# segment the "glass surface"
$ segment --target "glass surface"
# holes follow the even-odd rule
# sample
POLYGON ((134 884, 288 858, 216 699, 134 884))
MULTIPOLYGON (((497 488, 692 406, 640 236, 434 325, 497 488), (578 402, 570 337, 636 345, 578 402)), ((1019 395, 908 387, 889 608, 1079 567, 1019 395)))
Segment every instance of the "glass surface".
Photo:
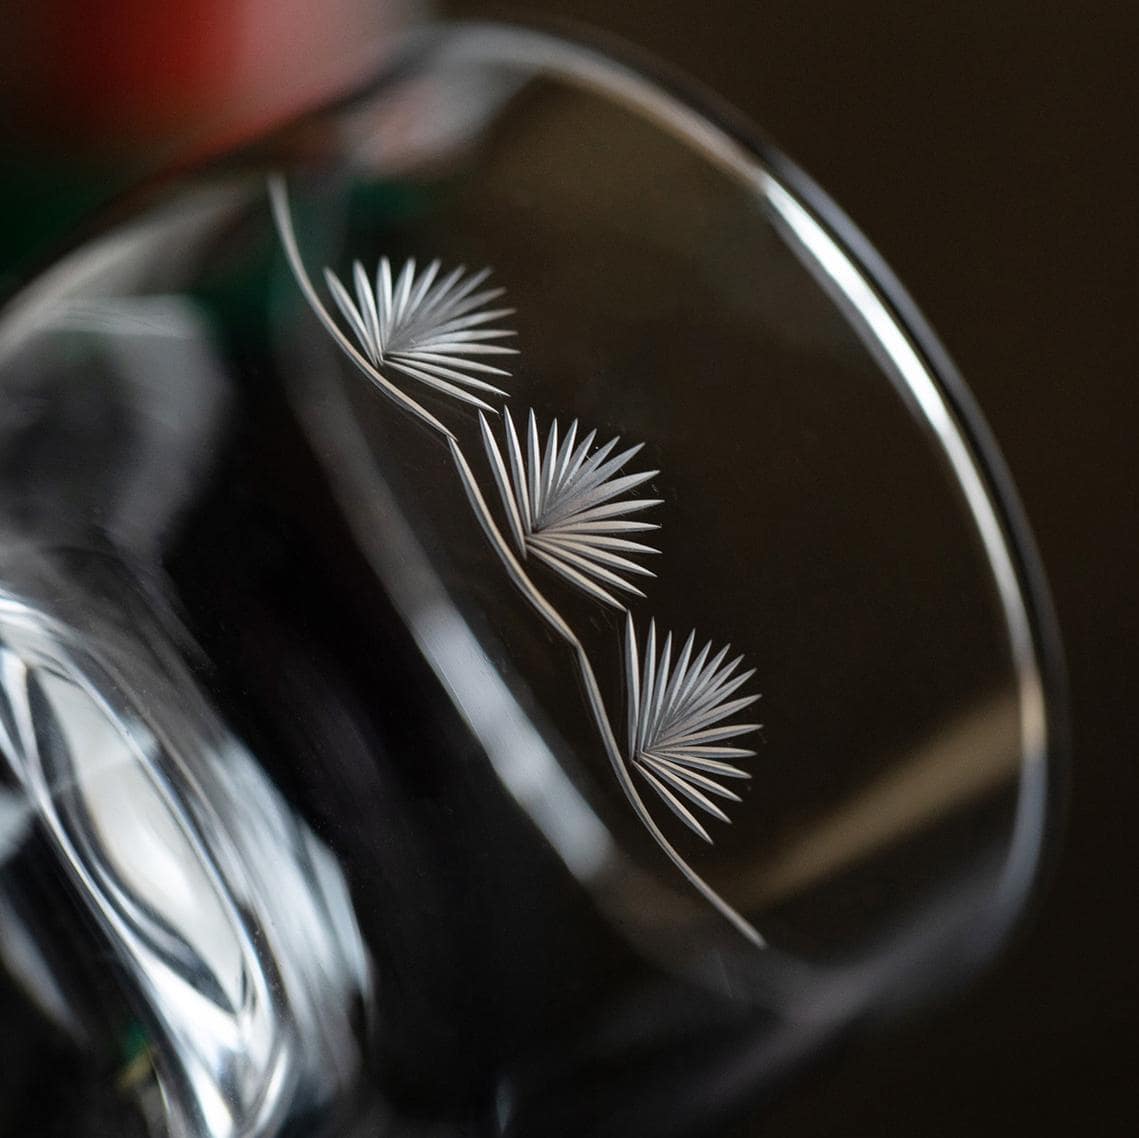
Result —
POLYGON ((1042 842, 1053 727, 1031 550, 1013 537, 1012 496, 958 382, 895 290, 818 193, 779 157, 592 50, 508 27, 464 26, 421 33, 371 88, 229 160, 153 189, 9 304, 0 321, 0 888, 0 1128, 14 1133, 228 1135, 712 1135, 850 1024, 959 984, 991 954, 1024 904, 1042 842))

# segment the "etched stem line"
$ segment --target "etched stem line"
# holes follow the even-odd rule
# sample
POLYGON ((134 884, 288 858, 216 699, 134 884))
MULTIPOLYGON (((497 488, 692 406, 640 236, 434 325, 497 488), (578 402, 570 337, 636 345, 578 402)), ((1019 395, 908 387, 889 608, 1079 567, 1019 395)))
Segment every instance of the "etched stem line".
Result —
POLYGON ((691 868, 657 825, 636 788, 617 743, 592 664, 577 634, 533 583, 501 533, 491 513, 472 470, 454 433, 382 374, 352 344, 320 300, 301 259, 292 222, 285 181, 281 175, 271 175, 268 186, 272 213, 292 272, 301 291, 312 310, 340 348, 381 393, 441 436, 448 446, 465 493, 482 530, 501 561, 512 583, 556 634, 572 649, 590 709, 611 766, 629 803, 658 846, 691 885, 718 912, 755 946, 764 948, 765 942, 760 933, 691 868))
POLYGON ((287 190, 283 176, 276 174, 269 177, 268 188, 272 214, 296 282, 316 316, 344 353, 381 393, 448 440, 455 436, 447 427, 418 403, 376 370, 351 342, 322 303, 304 267, 299 251, 292 222, 287 190))
POLYGON ((489 511, 484 498, 458 442, 453 438, 447 442, 468 499, 484 532, 517 588, 546 622, 573 650, 591 711, 602 740, 605 751, 620 785, 635 813, 659 846, 694 889, 756 947, 764 947, 765 943, 759 932, 692 869, 659 828, 635 786, 619 749, 591 662, 580 640, 568 624, 531 581, 507 543, 489 511))

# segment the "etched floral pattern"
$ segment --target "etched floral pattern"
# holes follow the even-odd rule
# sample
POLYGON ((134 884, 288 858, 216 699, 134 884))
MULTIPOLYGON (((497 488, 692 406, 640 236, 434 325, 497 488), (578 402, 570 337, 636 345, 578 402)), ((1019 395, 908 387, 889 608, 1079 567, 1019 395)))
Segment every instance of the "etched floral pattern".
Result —
POLYGON ((359 349, 321 300, 303 266, 282 177, 270 179, 270 202, 292 271, 313 312, 340 348, 383 396, 430 428, 447 446, 470 506, 511 581, 557 636, 572 649, 586 703, 613 771, 633 811, 666 856, 702 898, 756 947, 765 944, 759 932, 700 876, 666 836, 641 797, 630 772, 636 772, 684 826, 709 843, 713 839, 699 816, 729 822, 721 804, 741 801, 728 784, 751 778, 737 763, 755 754, 735 741, 760 727, 735 718, 759 696, 739 693, 754 675, 725 647, 714 653, 710 641, 697 653, 692 632, 674 656, 671 632, 659 648, 655 621, 651 621, 642 647, 623 598, 645 596, 633 581, 655 577, 641 562, 660 551, 639 539, 660 526, 639 516, 662 500, 628 496, 659 474, 656 470, 622 473, 643 447, 635 445, 620 449, 617 437, 596 447, 597 431, 581 436, 576 419, 565 432, 554 418, 542 442, 534 410, 527 415, 524 443, 508 410, 502 409, 504 445, 500 446, 488 416, 498 413, 483 397, 507 395, 495 382, 509 374, 485 360, 514 351, 500 342, 514 334, 495 325, 514 310, 489 307, 504 290, 484 287, 489 269, 469 275, 460 267, 440 279, 440 263, 434 260, 420 276, 410 259, 394 279, 387 257, 380 258, 374 284, 358 261, 352 268, 356 299, 329 269, 326 284, 359 349), (533 583, 525 563, 531 560, 541 563, 589 596, 626 613, 625 658, 628 717, 626 749, 618 743, 589 653, 567 620, 533 583), (456 432, 390 379, 393 370, 477 409, 482 441, 507 522, 509 541, 496 522, 456 432))
POLYGON ((325 269, 326 284, 343 318, 374 367, 388 366, 444 394, 488 411, 493 409, 476 393, 505 396, 506 392, 489 380, 507 378, 510 372, 485 362, 485 357, 515 354, 517 350, 496 342, 515 335, 512 331, 494 327, 493 322, 512 315, 515 309, 485 307, 504 294, 504 288, 479 289, 491 274, 488 268, 470 275, 461 266, 437 280, 442 264, 436 259, 417 277, 415 259, 407 261, 394 281, 388 257, 380 258, 373 285, 360 261, 353 265, 355 301, 331 269, 325 269))
POLYGON ((625 608, 610 589, 645 596, 628 578, 655 576, 632 557, 657 554, 656 548, 628 538, 629 533, 654 531, 659 525, 626 517, 660 504, 661 499, 621 497, 659 474, 654 470, 617 476, 642 447, 640 443, 614 454, 620 440, 615 438, 593 451, 597 431, 592 431, 579 441, 576 419, 560 439, 558 420, 552 421, 543 448, 533 410, 528 415, 525 451, 508 410, 503 412, 509 471, 485 415, 480 415, 483 441, 515 542, 522 555, 532 555, 591 596, 619 609, 625 608))
POLYGON ((723 785, 723 780, 749 779, 751 774, 732 764, 756 753, 728 741, 759 730, 760 724, 725 722, 758 700, 758 695, 733 696, 754 676, 754 669, 738 672, 743 656, 726 661, 731 646, 725 646, 713 655, 710 640, 694 657, 695 633, 690 633, 674 659, 672 633, 668 633, 658 653, 656 623, 651 620, 643 652, 639 648, 631 613, 626 620, 626 675, 628 699, 628 758, 671 811, 708 843, 712 837, 691 810, 692 806, 723 822, 731 821, 714 799, 741 801, 738 795, 723 785))

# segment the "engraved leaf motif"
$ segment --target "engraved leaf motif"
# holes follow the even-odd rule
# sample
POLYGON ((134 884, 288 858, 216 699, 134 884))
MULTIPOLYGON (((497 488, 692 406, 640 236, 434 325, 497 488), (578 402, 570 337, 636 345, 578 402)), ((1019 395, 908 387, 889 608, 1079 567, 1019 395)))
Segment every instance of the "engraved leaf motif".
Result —
POLYGON ((626 626, 626 679, 628 690, 628 754, 633 765, 676 816, 709 844, 713 840, 690 806, 724 822, 731 822, 714 798, 740 802, 740 797, 723 785, 722 780, 752 777, 731 762, 753 756, 756 752, 728 743, 735 738, 759 730, 759 723, 724 723, 757 700, 759 695, 735 696, 754 674, 754 669, 737 672, 743 656, 725 662, 731 645, 725 646, 713 655, 710 641, 694 656, 695 633, 690 633, 674 659, 672 634, 668 633, 658 653, 656 623, 651 621, 642 655, 630 614, 626 626))
MULTIPOLYGON (((514 334, 494 325, 514 310, 488 308, 504 291, 482 288, 490 270, 467 276, 461 267, 440 280, 437 260, 417 277, 414 260, 407 261, 394 281, 388 259, 381 258, 373 286, 359 261, 352 266, 356 299, 327 267, 324 275, 341 317, 360 344, 360 351, 317 293, 299 250, 283 174, 269 178, 270 206, 295 282, 326 332, 381 393, 445 440, 472 509, 513 582, 555 632, 575 650, 578 673, 603 746, 626 798, 661 850, 700 896, 758 948, 765 943, 759 932, 696 873, 661 830, 636 789, 629 767, 635 767, 676 815, 707 842, 712 840, 690 806, 726 822, 729 818, 713 799, 740 800, 723 782, 751 776, 731 762, 755 753, 728 742, 759 728, 754 724, 724 723, 759 697, 735 695, 754 672, 737 673, 739 657, 726 664, 727 646, 713 657, 710 641, 693 659, 694 633, 673 660, 671 633, 658 653, 655 622, 650 625, 642 663, 632 618, 627 617, 628 752, 622 755, 590 659, 574 631, 531 581, 495 522, 456 435, 379 369, 395 369, 435 390, 491 413, 495 410, 476 393, 506 395, 486 378, 509 374, 479 358, 513 352, 498 341, 514 334)), ((652 575, 634 558, 659 551, 628 536, 660 527, 627 516, 661 503, 656 499, 621 499, 657 472, 619 475, 640 446, 615 454, 617 438, 592 452, 596 431, 579 441, 576 420, 561 440, 556 419, 542 448, 533 411, 529 412, 525 452, 508 412, 504 414, 509 470, 484 414, 479 415, 482 437, 518 553, 544 562, 586 593, 620 609, 625 608, 610 589, 642 595, 627 578, 631 575, 652 575)))
POLYGON ((516 354, 516 350, 495 342, 515 334, 493 323, 514 313, 515 309, 487 307, 506 291, 502 288, 481 288, 492 271, 488 268, 470 275, 460 266, 439 279, 441 261, 433 260, 422 273, 417 274, 415 259, 408 260, 394 279, 389 259, 381 256, 373 283, 358 260, 352 265, 355 300, 331 269, 325 268, 325 280, 338 309, 374 367, 387 366, 421 382, 432 389, 487 411, 493 410, 477 393, 507 395, 489 379, 509 376, 509 372, 487 363, 485 357, 516 354))
POLYGON ((630 575, 655 577, 632 557, 659 553, 654 547, 629 539, 628 534, 659 529, 656 524, 624 517, 659 504, 661 499, 623 499, 619 497, 657 475, 656 470, 617 476, 643 444, 633 446, 614 454, 620 440, 616 437, 594 451, 596 430, 579 440, 576 419, 562 437, 557 420, 553 420, 543 448, 533 410, 529 412, 524 450, 509 411, 503 410, 509 469, 485 415, 480 414, 483 441, 517 549, 524 556, 531 555, 591 596, 621 610, 625 607, 610 589, 641 596, 645 595, 627 579, 630 575))

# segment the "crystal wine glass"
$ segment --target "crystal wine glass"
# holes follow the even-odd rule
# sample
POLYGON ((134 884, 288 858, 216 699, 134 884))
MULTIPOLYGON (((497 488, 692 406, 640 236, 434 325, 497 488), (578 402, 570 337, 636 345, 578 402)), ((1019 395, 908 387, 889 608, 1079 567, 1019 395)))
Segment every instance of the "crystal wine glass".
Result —
POLYGON ((8 304, 0 319, 0 945, 5 1058, 0 1114, 23 1132, 99 1135, 713 1135, 850 1024, 941 992, 977 971, 1023 911, 1046 837, 1061 721, 1048 600, 1008 476, 965 387, 904 293, 853 227, 797 169, 718 106, 585 46, 510 25, 452 25, 415 33, 369 86, 222 161, 154 184, 8 304))

